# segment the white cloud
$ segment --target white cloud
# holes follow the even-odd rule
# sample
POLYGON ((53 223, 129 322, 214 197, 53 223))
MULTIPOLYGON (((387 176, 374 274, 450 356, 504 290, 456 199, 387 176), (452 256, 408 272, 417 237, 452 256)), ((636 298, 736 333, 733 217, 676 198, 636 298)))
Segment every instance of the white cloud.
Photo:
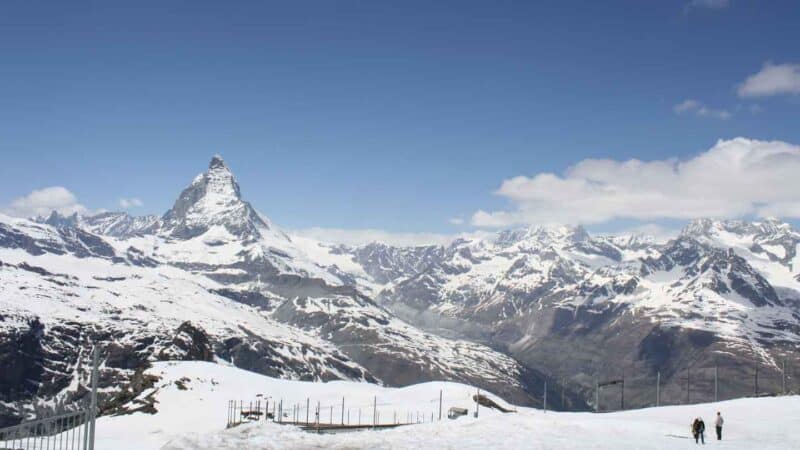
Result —
POLYGON ((701 106, 700 102, 693 99, 687 99, 680 103, 675 105, 673 108, 674 112, 679 113, 687 112, 695 110, 701 106))
POLYGON ((678 236, 680 229, 676 228, 669 228, 658 224, 650 223, 644 224, 624 229, 611 233, 613 235, 623 236, 630 235, 641 235, 651 237, 657 242, 660 243, 666 242, 678 236))
POLYGON ((699 117, 707 117, 720 119, 724 120, 729 119, 732 115, 727 109, 717 109, 711 108, 696 100, 692 99, 687 99, 680 103, 673 106, 673 111, 677 114, 693 114, 699 117))
POLYGON ((140 199, 136 198, 120 198, 118 203, 119 203, 120 208, 124 209, 128 209, 134 207, 140 207, 144 204, 140 199))
POLYGON ((400 246, 408 246, 438 244, 444 245, 452 241, 456 237, 452 235, 422 232, 417 233, 411 232, 392 232, 376 229, 344 229, 315 227, 301 230, 295 230, 292 234, 310 238, 325 242, 352 245, 359 245, 376 242, 400 246))
POLYGON ((762 97, 786 94, 800 94, 800 64, 773 64, 767 61, 760 71, 748 77, 744 82, 739 85, 737 93, 741 97, 762 97))
POLYGON ((394 232, 376 229, 343 229, 314 227, 306 229, 294 230, 290 234, 329 243, 336 243, 354 246, 377 242, 397 246, 446 245, 458 238, 484 238, 489 236, 493 233, 480 230, 468 233, 446 234, 422 232, 394 232))
POLYGON ((686 6, 686 11, 696 8, 713 9, 722 9, 727 8, 730 4, 730 0, 691 0, 686 6))
POLYGON ((45 216, 54 211, 64 215, 70 215, 77 212, 82 214, 87 212, 87 208, 78 202, 77 197, 67 189, 61 186, 53 186, 33 191, 25 196, 14 199, 8 207, 4 209, 4 213, 13 216, 24 217, 45 216))
POLYGON ((621 218, 649 221, 660 219, 689 219, 699 217, 739 217, 750 214, 800 218, 800 146, 777 141, 760 141, 737 138, 718 142, 714 147, 686 161, 674 159, 647 161, 633 160, 623 161, 590 159, 581 161, 563 174, 541 173, 531 177, 521 176, 505 180, 496 193, 512 202, 516 208, 506 211, 477 211, 472 218, 472 224, 482 227, 502 227, 521 224, 576 223, 593 224, 621 218))

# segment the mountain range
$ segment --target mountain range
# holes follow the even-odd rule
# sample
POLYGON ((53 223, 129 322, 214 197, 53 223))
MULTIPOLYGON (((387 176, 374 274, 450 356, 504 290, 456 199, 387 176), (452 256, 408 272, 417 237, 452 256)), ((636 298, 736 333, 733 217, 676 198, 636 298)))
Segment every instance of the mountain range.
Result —
MULTIPOLYGON (((488 389, 513 402, 540 405, 544 380, 549 378, 550 406, 583 410, 591 405, 593 380, 624 370, 647 376, 658 372, 664 378, 666 395, 680 396, 680 388, 668 385, 688 366, 705 367, 722 357, 774 367, 800 343, 800 234, 774 218, 756 222, 701 219, 691 222, 678 237, 665 243, 642 236, 592 236, 579 226, 532 227, 501 231, 488 238, 458 239, 445 246, 397 247, 381 243, 353 246, 325 243, 283 231, 243 199, 239 185, 222 158, 215 156, 162 216, 135 217, 118 212, 25 219, 0 215, 0 367, 0 424, 20 420, 18 401, 28 402, 30 408, 61 408, 83 398, 89 347, 98 343, 104 350, 101 408, 108 414, 131 410, 152 411, 158 406, 138 395, 154 384, 143 372, 153 360, 208 360, 278 377, 323 381, 341 379, 400 385, 432 380, 454 380, 488 389)), ((731 393, 749 383, 731 376, 731 393)), ((732 365, 738 376, 746 373, 743 365, 732 365)), ((631 395, 645 398, 644 388, 631 395)))

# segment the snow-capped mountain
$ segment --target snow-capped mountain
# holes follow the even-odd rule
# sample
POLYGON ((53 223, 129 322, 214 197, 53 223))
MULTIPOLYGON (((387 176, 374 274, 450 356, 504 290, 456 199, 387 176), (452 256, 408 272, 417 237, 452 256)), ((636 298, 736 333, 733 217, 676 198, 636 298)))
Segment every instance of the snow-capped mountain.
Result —
POLYGON ((162 218, 133 218, 119 212, 86 217, 52 215, 43 221, 0 217, 0 365, 11 368, 0 373, 0 415, 10 420, 13 400, 38 398, 41 405, 67 404, 85 394, 77 381, 85 374, 90 341, 98 342, 105 350, 101 384, 125 388, 105 390, 103 407, 109 411, 136 396, 149 382, 140 374, 151 360, 196 359, 220 362, 278 377, 314 380, 349 379, 397 385, 435 379, 458 380, 482 386, 523 402, 534 402, 527 385, 541 376, 511 358, 482 344, 440 337, 402 321, 365 295, 354 280, 368 278, 342 255, 329 255, 317 262, 322 250, 316 242, 294 241, 242 199, 237 182, 221 158, 215 156, 207 171, 197 176, 162 218))
POLYGON ((800 236, 791 226, 770 218, 761 222, 721 221, 702 219, 691 222, 678 237, 662 245, 644 236, 590 236, 582 227, 533 227, 502 231, 487 239, 460 239, 445 247, 434 246, 409 249, 372 245, 346 250, 376 282, 387 280, 378 290, 377 301, 405 319, 427 329, 447 330, 455 335, 485 342, 510 354, 529 367, 572 374, 573 381, 588 388, 595 375, 625 367, 641 374, 660 372, 666 381, 685 365, 703 366, 723 355, 739 370, 757 363, 777 368, 781 359, 800 344, 800 263, 797 252, 800 236), (398 258, 394 255, 425 255, 417 259, 398 258))
POLYGON ((187 188, 183 190, 171 209, 162 218, 161 234, 182 239, 191 239, 205 234, 214 227, 221 227, 231 235, 243 241, 257 240, 270 230, 269 224, 254 210, 250 204, 242 200, 239 186, 230 170, 219 156, 213 156, 207 171, 197 176, 187 188))
POLYGON ((159 218, 155 216, 147 216, 135 217, 123 212, 102 212, 97 214, 85 216, 75 213, 69 216, 64 216, 54 211, 47 217, 34 219, 40 223, 44 223, 59 228, 78 228, 96 234, 119 238, 126 238, 145 234, 153 232, 159 224, 159 218))
MULTIPOLYGON (((34 221, 0 216, 0 364, 15 368, 0 375, 0 390, 6 410, 11 397, 39 395, 52 404, 82 396, 75 380, 83 375, 89 339, 99 341, 109 351, 104 373, 107 384, 125 384, 125 390, 105 399, 109 411, 149 386, 141 371, 151 360, 205 359, 279 377, 322 380, 351 379, 398 385, 437 379, 469 382, 522 402, 539 402, 543 373, 561 375, 567 382, 566 399, 570 407, 586 407, 594 378, 626 369, 643 375, 660 371, 666 396, 678 388, 669 384, 687 366, 698 367, 724 356, 735 363, 730 370, 741 374, 729 389, 751 389, 743 368, 755 361, 770 367, 800 343, 800 233, 774 219, 759 222, 695 220, 676 238, 664 244, 644 236, 593 236, 581 227, 531 227, 502 231, 489 238, 458 239, 445 246, 396 247, 378 243, 355 247, 322 243, 283 232, 244 200, 233 173, 219 157, 213 157, 207 171, 197 176, 162 217, 132 217, 124 213, 64 217, 56 214, 34 221), (22 394, 10 391, 24 385, 22 394)), ((632 389, 628 396, 649 395, 649 388, 632 389)))

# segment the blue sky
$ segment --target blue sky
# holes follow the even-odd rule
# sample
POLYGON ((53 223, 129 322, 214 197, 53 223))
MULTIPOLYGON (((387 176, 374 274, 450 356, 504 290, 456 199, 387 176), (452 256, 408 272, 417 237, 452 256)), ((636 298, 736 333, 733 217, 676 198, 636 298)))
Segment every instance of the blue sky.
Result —
MULTIPOLYGON (((0 145, 0 209, 40 188, 63 186, 87 209, 119 209, 120 199, 139 199, 132 214, 163 213, 214 153, 220 153, 236 173, 246 199, 285 228, 381 229, 396 232, 453 233, 487 225, 476 212, 511 214, 497 226, 537 221, 542 215, 529 213, 544 201, 526 194, 503 193, 504 182, 523 175, 537 187, 539 173, 566 178, 565 170, 591 158, 688 161, 711 150, 719 139, 743 137, 800 144, 800 100, 794 84, 800 57, 800 6, 793 1, 697 0, 692 4, 686 1, 548 2, 129 2, 1 2, 0 13, 0 145), (743 82, 763 74, 743 91, 743 82)), ((644 217, 604 212, 602 221, 565 213, 562 217, 605 229, 684 220, 671 212, 644 217)), ((785 193, 748 200, 791 219, 796 205, 785 193)), ((734 205, 720 215, 759 214, 734 205)))

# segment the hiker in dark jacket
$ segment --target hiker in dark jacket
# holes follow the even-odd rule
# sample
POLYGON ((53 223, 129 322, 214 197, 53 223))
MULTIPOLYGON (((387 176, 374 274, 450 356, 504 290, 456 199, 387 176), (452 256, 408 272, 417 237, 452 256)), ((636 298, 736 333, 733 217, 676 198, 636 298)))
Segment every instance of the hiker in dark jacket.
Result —
POLYGON ((695 439, 696 443, 700 442, 704 445, 704 437, 705 425, 702 419, 697 417, 692 424, 692 433, 695 439))

